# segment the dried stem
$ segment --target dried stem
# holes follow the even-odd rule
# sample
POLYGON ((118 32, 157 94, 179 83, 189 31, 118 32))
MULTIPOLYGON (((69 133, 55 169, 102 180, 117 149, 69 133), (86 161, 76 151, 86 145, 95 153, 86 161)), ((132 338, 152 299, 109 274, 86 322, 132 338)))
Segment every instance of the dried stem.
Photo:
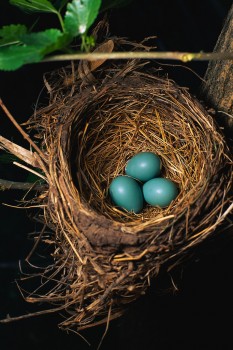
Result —
POLYGON ((178 60, 183 62, 196 61, 203 61, 226 60, 233 59, 233 52, 210 52, 206 53, 202 52, 197 53, 183 52, 140 52, 131 51, 127 52, 108 52, 110 53, 103 52, 83 53, 63 54, 59 55, 55 55, 45 58, 42 62, 56 61, 77 60, 86 60, 91 61, 112 59, 110 60, 129 59, 151 59, 174 60, 178 60))
POLYGON ((4 324, 9 323, 14 321, 18 321, 34 317, 42 315, 54 313, 64 309, 63 305, 62 307, 58 307, 53 309, 51 308, 47 310, 43 310, 38 312, 29 313, 24 315, 14 317, 10 317, 8 314, 7 317, 5 319, 1 319, 0 322, 0 324, 4 324))
POLYGON ((44 158, 44 156, 42 152, 39 148, 31 139, 18 123, 7 108, 4 104, 2 100, 0 98, 0 106, 7 116, 19 131, 22 135, 37 152, 39 156, 40 155, 43 160, 44 158))
POLYGON ((46 189, 47 187, 46 185, 42 185, 35 183, 20 182, 10 181, 2 179, 0 179, 0 190, 25 190, 42 191, 46 189))

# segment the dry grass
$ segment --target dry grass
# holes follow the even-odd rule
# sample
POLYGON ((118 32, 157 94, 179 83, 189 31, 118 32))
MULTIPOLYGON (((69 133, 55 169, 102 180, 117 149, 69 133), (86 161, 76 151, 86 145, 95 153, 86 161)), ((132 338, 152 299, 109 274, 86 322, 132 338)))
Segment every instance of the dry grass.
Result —
MULTIPOLYGON (((44 235, 44 240, 54 246, 54 265, 47 268, 42 275, 41 286, 26 299, 31 302, 46 301, 56 305, 56 310, 64 310, 67 316, 59 326, 66 329, 82 329, 120 316, 124 310, 124 305, 138 298, 150 286, 150 279, 155 277, 164 263, 173 264, 183 257, 188 257, 190 251, 215 231, 216 227, 220 225, 232 208, 230 193, 232 178, 232 162, 223 137, 209 114, 187 90, 179 87, 172 81, 153 70, 147 71, 143 64, 132 61, 125 64, 106 64, 93 75, 90 71, 80 79, 74 66, 54 73, 52 77, 56 83, 46 82, 51 98, 49 106, 41 109, 30 121, 30 127, 37 130, 44 156, 40 163, 50 189, 38 196, 38 205, 44 204, 43 220, 53 231, 50 237, 44 235), (125 162, 138 151, 153 151, 161 157, 163 166, 162 174, 177 183, 180 194, 168 208, 161 209, 146 206, 140 214, 125 213, 113 206, 108 195, 108 187, 113 177, 124 173, 125 162)), ((79 72, 84 70, 82 65, 79 72)))

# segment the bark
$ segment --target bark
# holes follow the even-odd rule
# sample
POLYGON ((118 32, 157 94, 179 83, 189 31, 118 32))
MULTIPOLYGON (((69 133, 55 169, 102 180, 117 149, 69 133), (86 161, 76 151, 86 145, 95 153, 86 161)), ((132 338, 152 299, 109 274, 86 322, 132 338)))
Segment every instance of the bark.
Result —
MULTIPOLYGON (((202 93, 204 98, 208 104, 216 110, 219 123, 224 126, 227 133, 231 136, 233 129, 233 60, 221 60, 219 61, 210 61, 205 75, 205 79, 206 83, 202 87, 202 93)), ((233 4, 224 23, 223 28, 217 41, 216 45, 214 49, 215 52, 233 52, 233 4)))

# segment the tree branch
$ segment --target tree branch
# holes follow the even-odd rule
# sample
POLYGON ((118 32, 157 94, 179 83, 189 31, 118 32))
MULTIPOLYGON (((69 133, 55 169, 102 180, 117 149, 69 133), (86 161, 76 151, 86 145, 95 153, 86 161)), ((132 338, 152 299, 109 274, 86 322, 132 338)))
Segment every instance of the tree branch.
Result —
MULTIPOLYGON (((215 62, 209 62, 208 68, 204 78, 205 82, 202 86, 202 94, 207 103, 214 108, 218 113, 220 123, 224 125, 226 131, 232 138, 233 124, 233 62, 220 60, 215 62)), ((233 53, 233 4, 224 23, 223 29, 220 34, 214 49, 215 52, 221 51, 227 53, 233 53)))
POLYGON ((56 61, 77 60, 86 60, 90 61, 112 59, 160 59, 175 60, 179 60, 183 62, 196 61, 202 61, 225 60, 233 60, 233 52, 215 52, 207 53, 201 52, 197 53, 181 52, 141 52, 132 51, 128 52, 104 52, 82 53, 66 54, 56 55, 50 56, 42 60, 42 62, 56 61))
POLYGON ((46 185, 42 185, 34 183, 21 182, 7 181, 9 180, 0 179, 0 191, 3 190, 28 190, 41 191, 46 189, 47 187, 46 185))

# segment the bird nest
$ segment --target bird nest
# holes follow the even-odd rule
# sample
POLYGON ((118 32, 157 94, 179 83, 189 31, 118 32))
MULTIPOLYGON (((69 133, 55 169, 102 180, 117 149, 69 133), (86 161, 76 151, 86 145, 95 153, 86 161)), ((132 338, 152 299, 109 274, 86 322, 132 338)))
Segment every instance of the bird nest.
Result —
POLYGON ((150 69, 144 64, 134 61, 119 64, 107 63, 92 73, 87 63, 80 64, 78 70, 73 66, 54 72, 46 85, 50 93, 50 104, 39 110, 30 121, 30 126, 37 134, 33 136, 40 140, 40 148, 27 154, 29 163, 42 170, 47 186, 37 194, 36 204, 43 209, 43 222, 53 230, 50 236, 41 234, 40 238, 54 247, 52 254, 54 261, 43 273, 42 291, 49 280, 49 290, 39 295, 39 288, 34 296, 30 295, 29 301, 45 301, 54 304, 57 310, 65 310, 67 316, 59 326, 66 329, 80 329, 116 318, 122 314, 127 304, 142 295, 163 266, 188 255, 192 248, 210 236, 231 210, 230 188, 232 179, 232 162, 223 137, 210 115, 188 91, 166 77, 160 76, 160 72, 150 69), (162 161, 162 176, 170 179, 176 183, 179 189, 179 195, 167 208, 159 208, 148 205, 138 214, 121 210, 112 203, 108 193, 109 183, 117 176, 123 174, 127 160, 142 150, 156 153, 162 161))

